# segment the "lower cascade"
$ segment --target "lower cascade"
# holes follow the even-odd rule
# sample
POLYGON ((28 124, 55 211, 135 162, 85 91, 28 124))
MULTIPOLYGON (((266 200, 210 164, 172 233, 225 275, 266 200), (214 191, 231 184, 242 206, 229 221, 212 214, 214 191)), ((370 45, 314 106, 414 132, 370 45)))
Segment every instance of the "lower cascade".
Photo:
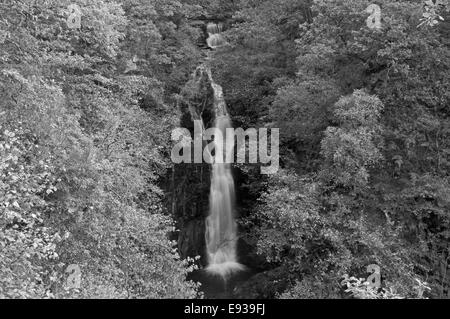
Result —
MULTIPOLYGON (((234 141, 226 141, 224 145, 214 142, 215 153, 213 157, 211 183, 209 203, 209 215, 206 220, 206 230, 205 234, 208 263, 207 271, 211 273, 220 275, 225 278, 234 272, 245 268, 242 264, 238 263, 236 247, 237 247, 237 227, 234 216, 235 200, 235 191, 231 165, 225 161, 227 150, 233 149, 234 141), (223 152, 217 150, 222 147, 223 152)), ((222 87, 212 80, 210 69, 207 70, 214 93, 214 109, 216 114, 214 125, 221 133, 225 137, 226 128, 231 128, 232 124, 224 101, 222 87)))

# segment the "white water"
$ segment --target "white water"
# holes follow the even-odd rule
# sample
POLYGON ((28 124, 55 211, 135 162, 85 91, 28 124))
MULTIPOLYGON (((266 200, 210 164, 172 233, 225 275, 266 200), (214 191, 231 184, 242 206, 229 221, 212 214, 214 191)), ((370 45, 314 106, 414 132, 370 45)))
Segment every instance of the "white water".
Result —
MULTIPOLYGON (((223 147, 223 152, 219 152, 215 151, 214 160, 212 166, 212 172, 209 205, 209 215, 206 220, 206 232, 205 232, 208 263, 207 271, 227 278, 232 273, 239 270, 243 270, 244 266, 238 262, 236 249, 237 243, 237 228, 234 216, 235 202, 235 190, 231 167, 231 164, 225 163, 226 154, 227 150, 231 150, 234 144, 234 140, 230 141, 225 141, 224 145, 218 144, 214 144, 215 148, 219 147, 223 147), (217 156, 224 156, 221 160, 217 162, 217 156)), ((207 72, 214 91, 214 108, 216 117, 214 126, 220 130, 225 140, 226 132, 226 128, 231 128, 232 124, 224 102, 222 87, 213 82, 209 68, 207 72)))
POLYGON ((213 49, 215 49, 219 47, 224 45, 226 42, 221 33, 223 28, 223 27, 221 23, 217 24, 213 23, 208 23, 207 28, 208 37, 206 41, 208 46, 213 49))

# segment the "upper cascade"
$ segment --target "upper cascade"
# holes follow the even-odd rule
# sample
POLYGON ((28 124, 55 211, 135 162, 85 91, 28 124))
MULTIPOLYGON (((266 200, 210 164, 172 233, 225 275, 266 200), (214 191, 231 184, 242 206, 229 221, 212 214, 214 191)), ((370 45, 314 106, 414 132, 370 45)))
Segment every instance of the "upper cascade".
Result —
POLYGON ((226 44, 226 42, 222 34, 221 34, 223 30, 223 24, 221 23, 216 23, 210 22, 209 24, 208 22, 206 29, 207 29, 208 37, 206 41, 209 48, 215 49, 222 46, 226 44))

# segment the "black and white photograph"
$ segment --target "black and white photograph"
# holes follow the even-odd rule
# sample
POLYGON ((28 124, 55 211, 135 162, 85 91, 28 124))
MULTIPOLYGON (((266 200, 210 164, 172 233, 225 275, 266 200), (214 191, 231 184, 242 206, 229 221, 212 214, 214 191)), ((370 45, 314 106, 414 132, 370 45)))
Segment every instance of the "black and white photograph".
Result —
POLYGON ((174 318, 265 317, 278 314, 274 307, 300 305, 304 300, 407 299, 450 299, 450 0, 0 0, 0 299, 82 300, 91 299, 141 299, 163 301, 174 318))

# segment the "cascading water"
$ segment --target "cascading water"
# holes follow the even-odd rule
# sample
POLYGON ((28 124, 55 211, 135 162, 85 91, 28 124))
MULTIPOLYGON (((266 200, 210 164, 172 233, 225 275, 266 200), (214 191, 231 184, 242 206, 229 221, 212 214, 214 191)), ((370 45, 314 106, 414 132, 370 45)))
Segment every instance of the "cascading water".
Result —
MULTIPOLYGON (((234 216, 235 200, 235 192, 231 164, 226 163, 227 153, 232 150, 234 144, 234 140, 227 140, 223 143, 214 139, 214 145, 215 153, 213 157, 211 183, 209 203, 209 215, 206 220, 206 230, 205 234, 208 262, 208 266, 206 269, 208 272, 220 275, 225 278, 234 272, 245 268, 242 264, 238 263, 236 250, 237 242, 237 228, 234 216), (222 152, 218 151, 218 148, 222 148, 222 152)), ((210 70, 206 69, 214 93, 215 127, 220 131, 225 140, 227 128, 232 128, 232 124, 228 113, 223 95, 222 87, 213 81, 210 70)))
MULTIPOLYGON (((237 227, 234 216, 235 204, 235 190, 231 164, 227 160, 227 153, 233 151, 234 145, 234 137, 226 140, 226 128, 233 128, 223 95, 223 88, 214 82, 210 69, 206 62, 198 67, 194 73, 193 79, 194 87, 201 89, 206 84, 207 92, 211 93, 210 87, 213 93, 212 109, 214 117, 214 127, 222 133, 222 140, 215 135, 212 144, 214 153, 207 147, 205 154, 212 166, 211 175, 211 182, 209 200, 209 213, 205 223, 205 236, 208 267, 205 268, 207 273, 218 275, 225 279, 238 270, 244 270, 245 266, 238 262, 237 253, 237 227)), ((223 24, 209 23, 207 27, 208 36, 207 45, 213 50, 227 43, 221 34, 223 24)), ((202 119, 202 110, 197 109, 194 103, 189 103, 189 112, 197 132, 205 132, 205 125, 202 119)), ((207 58, 207 62, 211 57, 209 52, 207 58)), ((204 140, 200 136, 195 137, 204 140)))
POLYGON ((206 41, 208 46, 213 49, 215 49, 219 47, 224 45, 226 42, 224 38, 221 33, 223 28, 223 27, 221 23, 215 24, 217 23, 208 23, 207 28, 208 37, 206 41))

